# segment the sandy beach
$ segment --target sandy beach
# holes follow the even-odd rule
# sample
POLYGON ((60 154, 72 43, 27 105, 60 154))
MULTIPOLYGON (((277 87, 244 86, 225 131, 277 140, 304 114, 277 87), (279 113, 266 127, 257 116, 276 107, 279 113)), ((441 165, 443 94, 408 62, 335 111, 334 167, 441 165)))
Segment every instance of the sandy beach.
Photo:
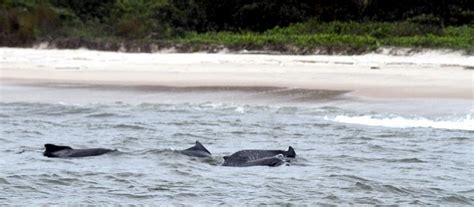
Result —
POLYGON ((352 95, 376 98, 441 98, 474 99, 474 56, 463 55, 459 52, 438 51, 426 51, 411 55, 389 55, 387 51, 357 56, 328 56, 324 55, 302 56, 251 54, 232 54, 218 53, 214 54, 196 53, 189 54, 167 53, 124 53, 81 50, 29 49, 9 48, 0 48, 1 83, 35 83, 54 82, 121 85, 197 86, 273 86, 280 87, 351 91, 352 95))

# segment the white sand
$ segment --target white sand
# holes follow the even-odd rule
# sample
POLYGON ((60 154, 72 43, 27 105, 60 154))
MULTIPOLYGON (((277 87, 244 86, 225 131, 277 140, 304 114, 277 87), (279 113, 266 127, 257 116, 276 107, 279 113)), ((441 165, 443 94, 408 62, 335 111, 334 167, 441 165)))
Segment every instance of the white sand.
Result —
POLYGON ((143 54, 91 51, 87 50, 67 50, 0 48, 0 79, 2 84, 12 82, 20 83, 49 82, 69 82, 104 84, 145 85, 183 86, 279 86, 283 87, 340 90, 351 90, 354 95, 379 98, 421 98, 425 97, 474 99, 474 70, 467 70, 466 67, 474 67, 474 56, 465 56, 457 52, 435 51, 424 52, 409 56, 392 56, 385 54, 370 54, 358 56, 331 56, 323 55, 301 56, 276 55, 226 54, 206 54, 202 53, 184 54, 167 54, 163 53, 143 54), (380 69, 370 69, 375 67, 380 69))

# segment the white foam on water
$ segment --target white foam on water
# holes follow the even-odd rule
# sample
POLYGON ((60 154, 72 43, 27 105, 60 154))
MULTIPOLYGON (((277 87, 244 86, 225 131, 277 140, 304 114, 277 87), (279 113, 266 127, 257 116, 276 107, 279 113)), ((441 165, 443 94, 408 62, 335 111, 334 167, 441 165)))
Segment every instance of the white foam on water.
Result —
POLYGON ((325 117, 326 121, 327 120, 344 123, 365 125, 372 126, 378 126, 396 128, 410 128, 421 127, 441 129, 461 130, 474 131, 474 120, 470 113, 465 116, 466 117, 461 117, 449 119, 430 119, 423 117, 408 118, 399 116, 389 117, 379 117, 372 115, 353 116, 347 115, 338 115, 334 117, 325 117))
POLYGON ((244 114, 245 113, 245 109, 242 107, 240 106, 236 108, 235 111, 239 113, 244 114))

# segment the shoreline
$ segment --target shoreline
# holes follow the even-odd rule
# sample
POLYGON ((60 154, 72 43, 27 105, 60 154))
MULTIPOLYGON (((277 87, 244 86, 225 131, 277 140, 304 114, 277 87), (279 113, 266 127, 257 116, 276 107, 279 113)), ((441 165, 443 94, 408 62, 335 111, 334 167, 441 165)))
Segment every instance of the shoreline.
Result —
MULTIPOLYGON (((86 40, 79 38, 66 38, 64 39, 58 39, 50 41, 37 41, 19 48, 49 49, 72 50, 83 49, 95 51, 117 52, 126 53, 212 53, 245 54, 282 55, 362 55, 374 53, 377 54, 383 54, 397 56, 407 56, 432 51, 441 51, 451 53, 458 53, 464 55, 472 55, 467 49, 443 48, 406 47, 384 46, 373 48, 369 47, 337 46, 312 46, 308 48, 289 44, 269 44, 257 46, 247 45, 232 45, 209 43, 179 43, 164 41, 130 41, 86 40)), ((7 44, 2 47, 10 47, 7 44)))
POLYGON ((371 98, 397 99, 404 98, 423 98, 474 99, 473 83, 474 73, 474 56, 465 56, 458 52, 433 50, 407 55, 395 56, 390 54, 390 49, 384 52, 353 56, 308 55, 304 56, 285 55, 201 53, 127 53, 84 50, 27 49, 11 48, 0 48, 1 57, 0 62, 2 66, 0 78, 2 84, 43 83, 70 83, 133 86, 151 86, 196 87, 204 86, 221 87, 275 87, 343 91, 350 91, 349 95, 371 98))

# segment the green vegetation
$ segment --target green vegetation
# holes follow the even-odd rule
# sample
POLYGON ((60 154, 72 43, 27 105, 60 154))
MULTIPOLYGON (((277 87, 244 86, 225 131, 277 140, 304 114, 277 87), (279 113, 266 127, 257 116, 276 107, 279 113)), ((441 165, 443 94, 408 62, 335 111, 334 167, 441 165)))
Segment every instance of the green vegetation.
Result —
POLYGON ((463 49, 470 51, 474 51, 474 27, 465 25, 456 27, 452 26, 443 29, 432 27, 426 27, 414 23, 406 22, 382 23, 331 22, 327 23, 312 20, 305 23, 297 23, 283 28, 277 27, 261 33, 250 32, 242 33, 221 32, 215 33, 191 33, 182 38, 178 38, 176 42, 191 44, 212 44, 238 46, 241 45, 253 48, 261 48, 266 45, 288 45, 308 49, 322 47, 345 47, 370 50, 383 46, 417 47, 432 48, 440 48, 463 49))
POLYGON ((332 48, 338 50, 368 51, 383 46, 391 46, 462 49, 474 52, 474 1, 470 0, 311 0, 264 0, 258 1, 244 0, 223 1, 219 0, 40 0, 0 0, 0 46, 30 46, 34 43, 44 41, 62 41, 58 46, 71 48, 85 46, 94 49, 118 49, 120 44, 128 41, 138 45, 160 44, 171 45, 184 45, 191 48, 207 48, 204 46, 224 46, 240 49, 262 49, 310 52, 319 48, 332 48))

